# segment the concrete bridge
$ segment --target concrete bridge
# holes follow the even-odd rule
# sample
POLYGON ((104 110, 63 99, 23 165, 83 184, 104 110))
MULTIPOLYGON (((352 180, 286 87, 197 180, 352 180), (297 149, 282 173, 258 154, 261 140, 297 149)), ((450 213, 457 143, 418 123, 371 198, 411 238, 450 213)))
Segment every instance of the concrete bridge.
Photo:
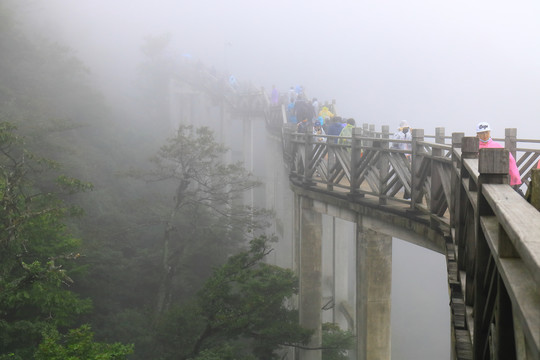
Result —
MULTIPOLYGON (((316 331, 309 346, 316 349, 321 347, 322 323, 329 320, 354 333, 357 339, 356 346, 350 354, 351 359, 391 359, 390 320, 391 309, 390 296, 392 261, 391 245, 393 236, 445 255, 447 267, 452 341, 452 359, 540 359, 540 212, 508 185, 508 153, 512 153, 517 161, 523 183, 522 191, 531 190, 533 199, 540 199, 531 185, 540 183, 538 171, 532 171, 540 157, 539 140, 517 139, 516 129, 506 129, 503 149, 478 149, 478 139, 459 133, 446 135, 443 128, 435 128, 435 135, 427 135, 423 129, 412 129, 411 151, 393 149, 389 126, 364 125, 355 129, 347 144, 335 143, 336 137, 305 134, 298 134, 286 123, 284 106, 270 106, 263 91, 253 89, 241 93, 221 88, 207 75, 204 80, 188 82, 181 78, 171 80, 171 121, 202 124, 212 126, 232 149, 231 160, 243 159, 248 168, 267 182, 262 195, 253 193, 245 200, 251 204, 273 208, 279 214, 272 230, 280 236, 275 263, 294 268, 300 279, 300 292, 297 305, 301 324, 316 331), (352 234, 347 234, 335 223, 341 221, 353 222, 352 234), (265 165, 257 167, 256 155, 262 155, 265 165), (410 199, 403 199, 403 191, 411 192, 410 199)), ((322 359, 320 350, 298 350, 288 358, 307 359, 322 359)))

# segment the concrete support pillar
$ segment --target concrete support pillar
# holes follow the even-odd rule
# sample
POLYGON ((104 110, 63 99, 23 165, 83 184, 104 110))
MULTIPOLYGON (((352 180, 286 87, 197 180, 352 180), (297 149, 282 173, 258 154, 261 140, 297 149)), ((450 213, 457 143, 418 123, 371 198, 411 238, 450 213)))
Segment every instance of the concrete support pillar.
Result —
POLYGON ((354 286, 356 279, 354 266, 356 258, 355 250, 356 246, 356 239, 354 223, 338 218, 334 218, 334 295, 335 305, 333 322, 339 325, 342 330, 349 330, 354 333, 355 331, 355 298, 356 292, 354 286))
POLYGON ((358 220, 357 229, 357 338, 357 360, 391 360, 391 286, 392 262, 392 237, 367 229, 362 228, 358 220))
POLYGON ((335 217, 328 215, 322 215, 322 311, 322 322, 334 322, 333 320, 335 309, 335 301, 334 282, 337 281, 334 266, 334 244, 336 240, 334 234, 334 229, 335 217))
MULTIPOLYGON (((300 281, 299 304, 299 314, 301 326, 315 330, 308 347, 313 348, 320 348, 322 341, 321 317, 322 297, 322 284, 321 279, 322 271, 321 267, 322 261, 322 215, 314 210, 313 201, 309 199, 301 197, 300 232, 300 268, 299 277, 300 281)), ((322 354, 321 350, 300 350, 299 354, 301 360, 321 360, 322 354)))

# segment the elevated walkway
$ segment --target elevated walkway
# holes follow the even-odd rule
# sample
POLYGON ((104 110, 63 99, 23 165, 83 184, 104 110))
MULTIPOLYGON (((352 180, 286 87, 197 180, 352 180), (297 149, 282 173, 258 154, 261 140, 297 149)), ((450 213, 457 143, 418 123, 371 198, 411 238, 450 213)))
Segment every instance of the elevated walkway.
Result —
MULTIPOLYGON (((337 144, 332 136, 325 136, 322 142, 319 135, 284 132, 285 157, 289 162, 291 187, 295 194, 313 201, 315 211, 358 220, 361 227, 414 242, 427 248, 446 254, 455 359, 540 359, 540 213, 508 185, 508 149, 478 149, 478 139, 453 133, 451 144, 445 144, 444 128, 436 129, 435 142, 427 142, 422 129, 413 130, 412 150, 408 151, 392 149, 387 126, 377 133, 372 127, 355 128, 348 144, 337 144), (411 200, 401 198, 404 191, 411 192, 411 200)), ((533 170, 540 157, 540 150, 529 148, 539 141, 515 139, 516 129, 507 129, 506 146, 512 149, 517 160, 525 192, 529 186, 533 170)), ((386 354, 374 344, 365 341, 358 350, 358 359, 378 358, 375 354, 386 354)))
MULTIPOLYGON (((540 157, 540 140, 517 139, 517 129, 507 129, 503 140, 506 149, 478 149, 478 140, 460 133, 445 135, 443 128, 436 128, 434 136, 425 134, 423 129, 414 129, 411 150, 394 150, 388 125, 376 130, 374 125, 365 124, 357 128, 345 144, 337 144, 337 137, 295 133, 295 128, 287 124, 284 106, 270 106, 265 91, 256 89, 231 89, 226 83, 210 74, 188 73, 171 80, 171 123, 197 123, 204 108, 191 99, 202 93, 219 109, 217 132, 230 127, 235 119, 240 119, 244 157, 253 169, 253 160, 260 148, 252 139, 264 126, 251 126, 250 121, 264 121, 265 132, 281 144, 282 154, 294 200, 292 260, 294 269, 300 278, 300 296, 298 302, 301 322, 315 331, 310 350, 301 350, 298 359, 321 359, 321 312, 331 304, 345 315, 349 327, 353 329, 359 340, 350 358, 363 359, 390 359, 388 274, 391 269, 391 255, 388 251, 393 236, 446 255, 452 326, 453 359, 540 360, 540 213, 508 185, 508 153, 516 158, 525 193, 530 186, 534 168, 540 157), (334 277, 344 276, 351 259, 355 259, 355 302, 339 299, 335 285, 330 297, 323 294, 322 259, 326 244, 322 240, 322 215, 346 220, 356 225, 354 244, 337 244, 334 277), (410 199, 403 199, 404 192, 410 193, 410 199)), ((234 141, 230 135, 222 135, 230 143, 234 141)))

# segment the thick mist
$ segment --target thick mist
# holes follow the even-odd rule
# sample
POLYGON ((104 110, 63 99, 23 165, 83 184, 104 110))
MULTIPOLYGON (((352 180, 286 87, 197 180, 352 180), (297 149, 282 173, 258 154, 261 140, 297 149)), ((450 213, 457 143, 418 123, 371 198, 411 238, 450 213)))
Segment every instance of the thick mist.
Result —
MULTIPOLYGON (((504 137, 504 128, 517 127, 519 138, 539 138, 540 103, 540 2, 531 0, 504 1, 492 0, 440 2, 424 0, 402 1, 284 1, 260 2, 244 0, 217 1, 213 0, 188 1, 158 0, 50 0, 32 3, 24 12, 33 19, 36 27, 68 44, 88 67, 110 101, 124 106, 134 100, 137 67, 143 59, 140 49, 146 37, 171 35, 171 43, 167 54, 170 58, 202 63, 224 74, 232 74, 238 79, 270 91, 273 84, 283 93, 291 86, 303 85, 309 97, 316 97, 322 102, 336 99, 338 115, 355 118, 357 122, 395 127, 405 118, 413 128, 424 128, 426 134, 433 134, 435 127, 444 126, 447 134, 459 131, 472 136, 476 123, 483 121, 490 122, 494 137, 504 137)), ((425 290, 421 285, 412 284, 406 289, 396 289, 402 294, 409 291, 419 297, 425 290)), ((400 259, 407 259, 414 251, 400 244, 400 259)), ((433 265, 432 258, 426 258, 426 263, 433 265)), ((398 264, 405 269, 407 261, 398 264)), ((424 276, 433 278, 431 271, 424 276)), ((404 280, 398 286, 406 287, 404 280)))
POLYGON ((97 0, 87 1, 52 0, 36 5, 36 15, 45 27, 56 29, 102 77, 102 81, 122 87, 118 91, 129 91, 131 74, 140 58, 139 48, 145 36, 170 33, 173 44, 169 50, 172 57, 188 57, 224 72, 234 74, 236 78, 270 90, 273 84, 283 92, 293 85, 303 85, 308 95, 322 101, 335 99, 341 116, 353 117, 360 123, 395 126, 405 118, 413 127, 426 129, 426 134, 432 134, 437 126, 447 127, 447 133, 462 131, 470 135, 478 121, 491 121, 495 137, 503 136, 505 127, 518 127, 518 137, 530 136, 532 124, 538 122, 540 87, 540 4, 532 0, 515 1, 437 2, 424 0, 408 1, 281 1, 263 3, 241 0, 227 1, 112 1, 97 0))

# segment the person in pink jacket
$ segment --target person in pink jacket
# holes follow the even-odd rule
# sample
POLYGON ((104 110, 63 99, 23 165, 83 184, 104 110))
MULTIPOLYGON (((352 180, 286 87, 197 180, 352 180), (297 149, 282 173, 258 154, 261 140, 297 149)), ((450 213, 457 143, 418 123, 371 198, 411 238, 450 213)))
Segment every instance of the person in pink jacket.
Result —
MULTIPOLYGON (((477 126, 476 130, 477 136, 479 140, 479 148, 504 148, 501 144, 497 142, 492 140, 491 135, 491 128, 487 122, 480 122, 477 126)), ((516 161, 511 153, 509 156, 509 165, 510 185, 514 187, 517 190, 521 184, 521 180, 518 168, 517 169, 516 161)))

